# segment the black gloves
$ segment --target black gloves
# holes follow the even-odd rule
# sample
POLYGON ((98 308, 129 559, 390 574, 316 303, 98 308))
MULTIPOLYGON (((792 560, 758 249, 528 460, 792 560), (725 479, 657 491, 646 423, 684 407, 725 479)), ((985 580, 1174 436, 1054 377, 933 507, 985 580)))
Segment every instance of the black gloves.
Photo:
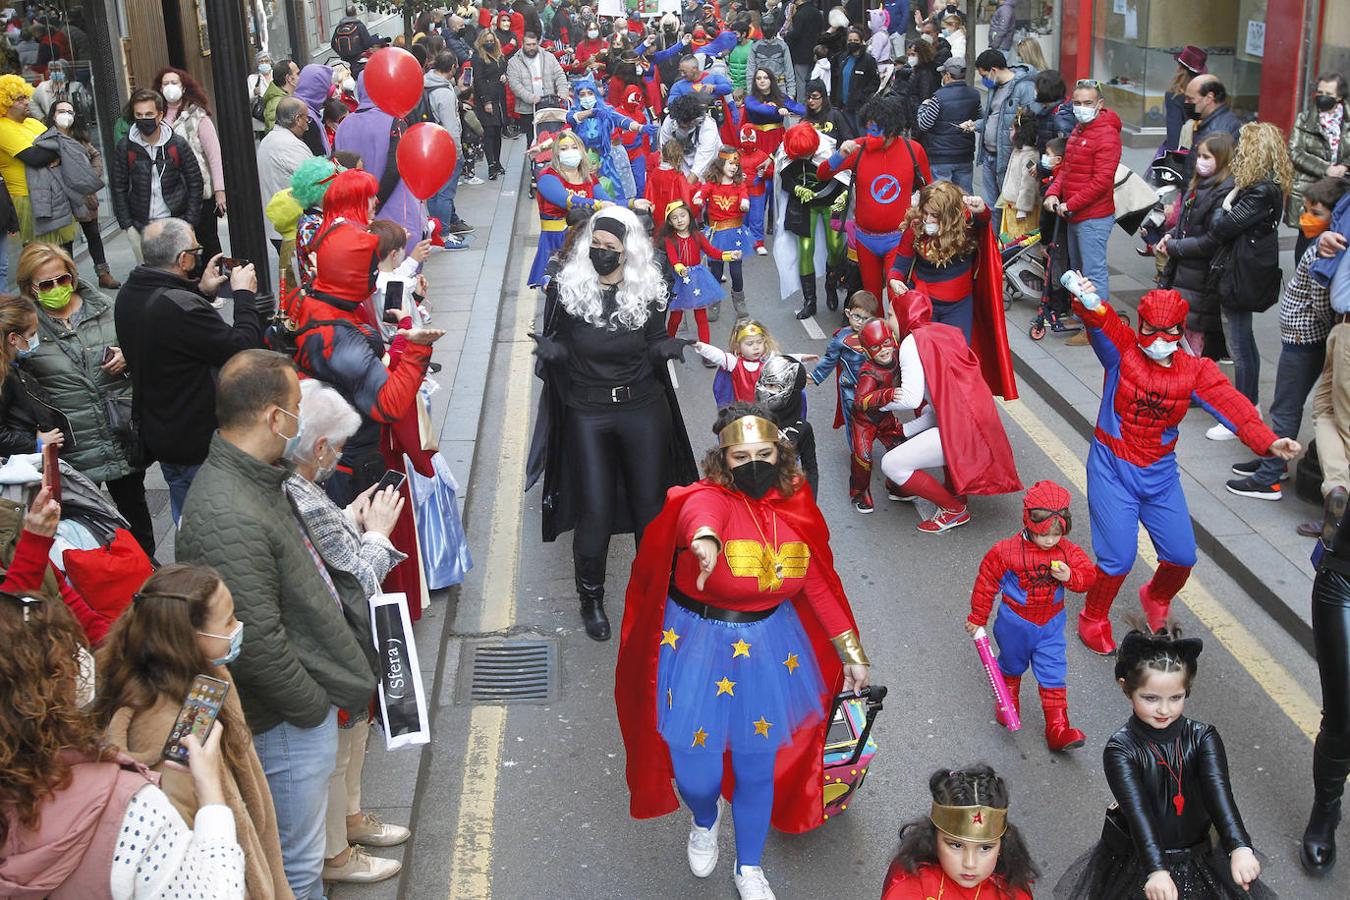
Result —
POLYGON ((559 364, 565 362, 569 356, 567 348, 550 337, 535 333, 529 333, 529 337, 536 342, 536 347, 532 353, 546 364, 559 364))

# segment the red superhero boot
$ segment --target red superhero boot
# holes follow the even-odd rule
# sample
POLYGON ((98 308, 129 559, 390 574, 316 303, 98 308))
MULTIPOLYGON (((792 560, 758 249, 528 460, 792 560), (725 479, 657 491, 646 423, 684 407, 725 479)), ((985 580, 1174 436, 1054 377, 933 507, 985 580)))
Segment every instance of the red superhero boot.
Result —
POLYGON ((1079 616, 1078 633, 1082 642, 1093 652, 1103 655, 1113 654, 1116 648, 1109 619, 1110 607, 1128 574, 1108 575, 1098 566, 1096 580, 1086 593, 1084 609, 1079 616))
MULTIPOLYGON (((868 359, 860 370, 854 397, 854 412, 852 418, 852 447, 850 481, 850 491, 855 511, 866 514, 874 511, 870 490, 874 441, 880 440, 888 450, 904 441, 903 429, 893 413, 882 409, 893 401, 898 371, 898 342, 885 320, 874 318, 865 324, 859 334, 859 342, 868 359)), ((888 481, 887 488, 891 494, 902 494, 901 488, 888 481)))
POLYGON ((1045 720, 1045 734, 1047 745, 1053 751, 1058 752, 1083 747, 1086 739, 1084 733, 1070 725, 1067 714, 1067 689, 1039 687, 1039 691, 1045 720))
POLYGON ((1192 567, 1178 565, 1160 560, 1155 574, 1139 591, 1140 601, 1146 615, 1149 628, 1156 632, 1164 627, 1169 616, 1171 601, 1188 580, 1192 567))

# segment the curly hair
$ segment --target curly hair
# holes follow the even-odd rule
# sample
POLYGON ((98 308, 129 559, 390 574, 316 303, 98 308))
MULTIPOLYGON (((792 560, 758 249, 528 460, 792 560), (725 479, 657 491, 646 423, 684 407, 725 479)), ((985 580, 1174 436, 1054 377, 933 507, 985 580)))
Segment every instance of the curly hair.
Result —
POLYGON ((579 227, 576 242, 556 280, 559 301, 568 314, 593 326, 612 330, 641 328, 652 314, 665 308, 667 297, 666 284, 655 260, 653 245, 635 214, 624 207, 607 207, 594 215, 585 225, 579 227), (589 255, 595 223, 602 219, 616 219, 625 227, 623 279, 618 285, 616 310, 606 318, 603 307, 602 288, 589 255))
POLYGON ((860 123, 876 123, 885 138, 892 138, 899 136, 904 124, 905 113, 902 101, 898 97, 891 95, 877 95, 866 101, 860 110, 857 117, 860 123))
POLYGON ((1275 182, 1286 197, 1290 193, 1293 180, 1293 166, 1284 137, 1278 127, 1268 122, 1253 122, 1243 125, 1239 133, 1231 168, 1235 185, 1240 190, 1268 179, 1275 182))
MULTIPOLYGON (((777 475, 777 487, 781 496, 790 497, 806 482, 797 457, 797 450, 781 434, 775 445, 778 451, 778 458, 775 466, 777 475)), ((724 427, 737 419, 747 416, 756 416, 775 422, 773 414, 762 405, 741 401, 737 401, 720 410, 712 428, 713 435, 718 436, 724 427)), ((705 480, 726 488, 733 488, 731 469, 727 464, 724 450, 715 445, 706 452, 701 467, 705 480)))
MULTIPOLYGON (((980 805, 1004 809, 1009 808, 1009 793, 1003 780, 989 765, 977 764, 956 770, 939 769, 930 776, 929 787, 933 801, 943 805, 958 806, 980 805)), ((998 861, 994 871, 1011 891, 1028 890, 1040 874, 1019 831, 1010 821, 1002 838, 998 861)), ((937 829, 927 816, 905 824, 899 831, 900 842, 893 862, 912 874, 925 865, 937 864, 937 829)))
POLYGON ((59 599, 47 598, 41 603, 23 605, 8 598, 0 598, 0 670, 0 693, 6 700, 0 707, 0 847, 6 842, 12 822, 26 828, 36 828, 44 801, 70 784, 71 764, 81 756, 90 759, 110 759, 115 751, 105 745, 93 719, 78 706, 76 695, 81 672, 81 654, 87 654, 86 638, 69 610, 59 599))
POLYGON ((741 184, 744 180, 744 172, 740 165, 740 152, 733 147, 723 146, 701 175, 703 181, 713 184, 721 184, 724 177, 726 164, 734 157, 738 166, 738 170, 732 178, 732 184, 741 184))
POLYGON ((186 109, 190 106, 198 106, 209 115, 211 111, 208 98, 202 87, 189 72, 172 66, 166 66, 157 72, 152 81, 155 90, 163 97, 163 91, 162 84, 164 76, 168 74, 176 74, 179 78, 183 88, 183 95, 180 102, 182 109, 186 109))
POLYGON ((32 97, 35 88, 19 75, 11 74, 0 75, 0 113, 7 111, 20 97, 32 97))
POLYGON ((340 170, 333 161, 325 157, 310 157, 300 164, 293 175, 290 183, 293 199, 305 210, 321 204, 331 184, 340 170))
POLYGON ((943 267, 976 250, 976 239, 968 221, 961 188, 949 181, 939 180, 926 185, 920 192, 918 204, 910 207, 906 217, 906 226, 913 230, 915 250, 936 267, 943 267), (929 236, 923 232, 924 216, 930 211, 936 215, 939 225, 937 235, 929 236))

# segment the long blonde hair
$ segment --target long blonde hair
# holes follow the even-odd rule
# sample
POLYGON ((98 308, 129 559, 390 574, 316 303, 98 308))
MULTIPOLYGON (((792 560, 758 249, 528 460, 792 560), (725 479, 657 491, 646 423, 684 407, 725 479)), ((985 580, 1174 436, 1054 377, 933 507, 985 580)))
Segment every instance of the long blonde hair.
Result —
POLYGON ((1250 122, 1241 127, 1231 166, 1235 187, 1242 190, 1268 178, 1278 184, 1283 194, 1287 196, 1291 190, 1293 178, 1293 165, 1283 135, 1277 126, 1266 122, 1250 122))
POLYGON ((567 141, 581 151, 581 160, 577 168, 582 183, 590 181, 595 177, 595 170, 591 163, 588 150, 577 134, 570 129, 565 129, 554 139, 551 152, 552 158, 551 168, 559 174, 563 173, 562 166, 558 154, 562 148, 563 141, 567 141))
POLYGON ((474 49, 479 55, 496 63, 500 63, 503 58, 500 40, 492 28, 482 29, 474 42, 474 49), (485 43, 490 36, 495 45, 491 51, 485 50, 485 43))
POLYGON ((975 239, 967 219, 963 191, 951 181, 939 180, 927 185, 920 191, 918 204, 909 209, 905 223, 915 234, 914 245, 917 252, 935 266, 942 267, 975 250, 975 239), (931 204, 938 221, 938 233, 930 238, 923 230, 924 217, 931 204))
POLYGON ((1020 41, 1016 46, 1017 55, 1023 61, 1039 71, 1043 71, 1049 68, 1044 52, 1038 40, 1034 37, 1028 36, 1020 41))

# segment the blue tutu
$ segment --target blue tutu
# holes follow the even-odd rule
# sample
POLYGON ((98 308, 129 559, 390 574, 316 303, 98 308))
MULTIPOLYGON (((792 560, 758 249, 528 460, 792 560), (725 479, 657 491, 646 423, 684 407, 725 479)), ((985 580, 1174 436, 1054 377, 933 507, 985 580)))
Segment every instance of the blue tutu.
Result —
POLYGON ((687 268, 685 276, 675 275, 673 298, 667 308, 672 311, 704 308, 724 299, 724 291, 703 263, 687 268))
POLYGON ((790 741, 796 730, 819 722, 824 715, 820 699, 825 690, 811 644, 791 603, 786 601, 769 617, 752 623, 729 623, 701 617, 667 600, 657 677, 658 730, 671 749, 687 750, 700 746, 719 754, 730 748, 735 753, 773 752, 790 741))
POLYGON ((748 235, 743 225, 735 228, 726 228, 719 230, 714 230, 710 227, 706 229, 706 235, 711 244, 724 252, 733 251, 741 251, 744 255, 751 247, 748 235))
POLYGON ((566 230, 540 231, 537 250, 529 275, 527 285, 531 287, 538 287, 542 285, 545 270, 552 255, 562 247, 566 234, 566 230))

